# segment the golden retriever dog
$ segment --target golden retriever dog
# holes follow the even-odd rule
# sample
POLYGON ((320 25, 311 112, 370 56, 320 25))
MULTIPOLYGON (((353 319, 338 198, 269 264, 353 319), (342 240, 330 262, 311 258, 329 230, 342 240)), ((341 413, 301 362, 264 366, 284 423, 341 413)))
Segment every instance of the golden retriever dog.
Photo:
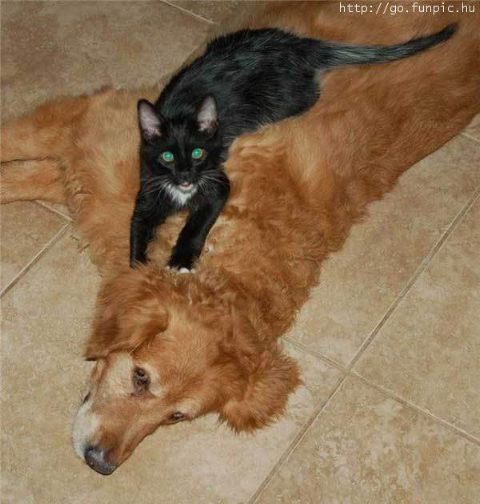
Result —
POLYGON ((149 252, 152 261, 144 267, 129 269, 129 225, 139 181, 136 103, 139 97, 155 98, 159 89, 128 91, 104 90, 93 95, 62 99, 42 106, 32 114, 2 129, 3 201, 42 199, 67 204, 103 276, 86 357, 96 361, 88 392, 76 416, 73 438, 76 452, 96 471, 107 475, 126 460, 141 440, 161 426, 215 412, 236 431, 255 430, 275 420, 285 409, 289 395, 302 381, 295 362, 283 354, 277 340, 289 328, 319 277, 321 261, 342 245, 353 223, 364 214, 368 203, 390 190, 402 172, 457 134, 480 109, 480 25, 478 15, 437 15, 358 16, 339 13, 338 4, 292 3, 270 6, 246 25, 253 27, 276 26, 302 35, 368 44, 390 44, 437 31, 454 20, 460 23, 453 39, 412 58, 380 66, 342 69, 327 75, 320 101, 307 113, 238 139, 232 146, 226 167, 233 189, 227 207, 211 233, 194 273, 183 275, 165 269, 169 252, 185 218, 180 215, 167 221, 149 252))

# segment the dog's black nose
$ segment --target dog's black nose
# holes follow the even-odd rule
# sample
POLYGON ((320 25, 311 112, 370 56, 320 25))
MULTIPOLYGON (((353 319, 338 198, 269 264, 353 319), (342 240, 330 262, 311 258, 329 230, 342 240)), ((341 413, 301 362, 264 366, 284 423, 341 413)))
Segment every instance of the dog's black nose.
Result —
POLYGON ((85 451, 85 460, 89 467, 99 473, 103 475, 109 475, 115 470, 117 466, 110 463, 105 460, 104 455, 104 450, 98 447, 89 446, 85 451))

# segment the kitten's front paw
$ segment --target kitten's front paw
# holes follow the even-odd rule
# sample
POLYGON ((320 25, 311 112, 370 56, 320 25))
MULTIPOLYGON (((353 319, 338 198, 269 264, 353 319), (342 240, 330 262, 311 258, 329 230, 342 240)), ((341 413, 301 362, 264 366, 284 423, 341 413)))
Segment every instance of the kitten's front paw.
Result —
POLYGON ((168 264, 168 267, 178 270, 178 272, 183 273, 189 273, 193 268, 194 261, 196 256, 192 253, 183 251, 185 252, 174 252, 168 264))

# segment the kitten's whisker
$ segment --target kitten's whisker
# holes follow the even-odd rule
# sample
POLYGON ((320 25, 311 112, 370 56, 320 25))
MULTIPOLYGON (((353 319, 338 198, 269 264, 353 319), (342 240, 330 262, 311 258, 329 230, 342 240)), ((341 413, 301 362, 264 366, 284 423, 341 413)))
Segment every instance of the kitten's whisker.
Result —
POLYGON ((157 177, 156 180, 148 180, 143 186, 144 191, 141 191, 145 194, 148 194, 160 188, 165 185, 165 183, 168 179, 168 177, 157 177))
POLYGON ((157 193, 154 199, 148 204, 148 208, 152 208, 157 205, 162 195, 162 193, 168 194, 169 183, 165 184, 166 183, 159 185, 153 189, 149 191, 142 193, 145 195, 149 195, 155 193, 157 193))
POLYGON ((145 196, 147 196, 154 193, 161 192, 164 190, 164 187, 161 185, 157 186, 156 186, 146 191, 142 191, 142 195, 145 196))
POLYGON ((223 178, 222 174, 213 171, 209 171, 207 172, 203 172, 201 176, 201 177, 210 178, 223 178))
POLYGON ((219 184, 224 186, 228 186, 228 182, 224 177, 224 176, 220 174, 216 174, 212 173, 213 174, 202 174, 201 181, 219 184))
POLYGON ((157 176, 147 176, 146 178, 142 178, 139 180, 144 181, 148 181, 146 182, 155 181, 160 179, 164 179, 168 178, 168 175, 159 175, 157 176))
POLYGON ((143 179, 142 181, 145 187, 151 186, 157 184, 161 184, 165 182, 169 178, 166 176, 162 176, 164 177, 156 177, 152 179, 143 179))
POLYGON ((199 191, 205 195, 207 198, 209 193, 209 189, 208 184, 207 184, 203 182, 199 183, 199 191))
POLYGON ((160 199, 162 195, 162 193, 166 193, 167 192, 164 186, 162 186, 156 197, 152 206, 157 206, 160 199))

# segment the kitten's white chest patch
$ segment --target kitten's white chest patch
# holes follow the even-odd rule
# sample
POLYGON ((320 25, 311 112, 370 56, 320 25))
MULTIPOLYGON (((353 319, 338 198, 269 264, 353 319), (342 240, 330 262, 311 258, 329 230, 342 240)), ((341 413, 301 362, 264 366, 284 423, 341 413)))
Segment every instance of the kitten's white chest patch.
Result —
POLYGON ((190 192, 186 192, 179 189, 173 185, 169 185, 167 188, 167 192, 175 203, 180 207, 184 207, 196 192, 198 188, 194 187, 190 192))

